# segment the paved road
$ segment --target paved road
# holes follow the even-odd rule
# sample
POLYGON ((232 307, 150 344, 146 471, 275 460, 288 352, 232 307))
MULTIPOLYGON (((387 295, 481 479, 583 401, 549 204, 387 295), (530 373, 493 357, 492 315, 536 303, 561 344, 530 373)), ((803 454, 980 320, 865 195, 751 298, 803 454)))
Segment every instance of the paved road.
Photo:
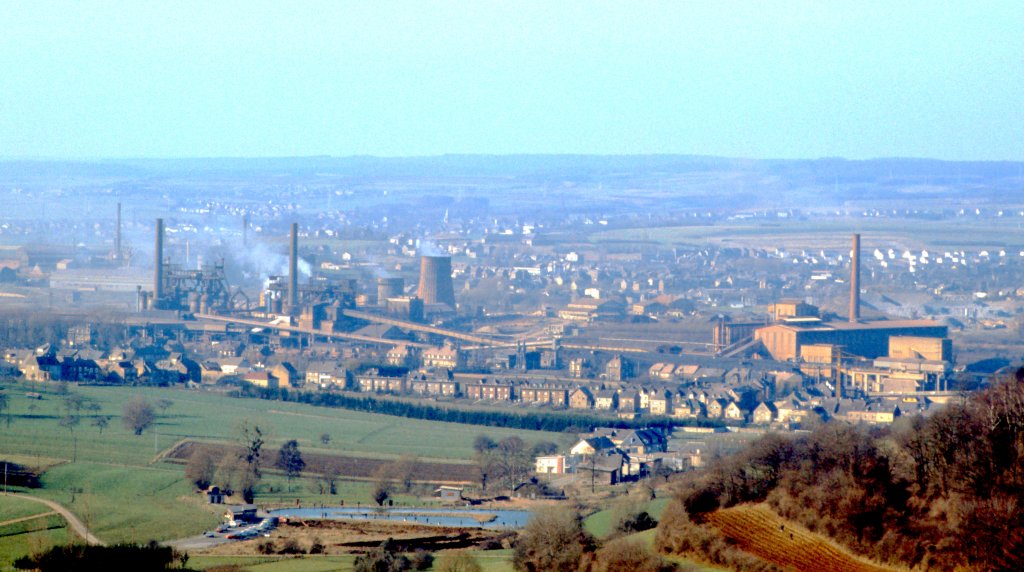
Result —
POLYGON ((171 541, 162 542, 163 545, 172 547, 176 549, 185 551, 205 549, 224 544, 235 542, 235 540, 228 539, 221 536, 213 537, 207 537, 203 535, 190 537, 171 541))
POLYGON ((14 497, 29 500, 43 504, 49 507, 64 518, 72 530, 86 541, 86 544, 104 546, 105 543, 92 534, 76 515, 61 505, 53 501, 20 493, 12 493, 14 497))

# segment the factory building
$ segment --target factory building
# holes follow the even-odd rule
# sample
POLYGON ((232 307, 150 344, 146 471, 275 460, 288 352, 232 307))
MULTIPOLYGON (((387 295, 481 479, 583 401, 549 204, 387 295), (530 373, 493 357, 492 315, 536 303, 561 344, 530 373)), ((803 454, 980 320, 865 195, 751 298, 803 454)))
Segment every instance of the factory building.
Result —
POLYGON ((860 320, 860 234, 852 236, 850 308, 848 322, 826 322, 817 317, 817 308, 799 301, 780 301, 770 307, 769 311, 777 322, 754 331, 754 338, 760 341, 773 359, 784 361, 802 361, 815 364, 830 364, 844 356, 855 356, 871 359, 888 356, 918 358, 923 355, 944 360, 951 354, 947 327, 938 322, 927 320, 877 321, 865 322, 860 320))
POLYGON ((844 353, 871 359, 889 355, 891 337, 929 338, 941 340, 947 338, 949 328, 941 323, 929 320, 879 321, 869 322, 824 322, 816 318, 793 318, 758 329, 755 333, 755 339, 760 340, 774 360, 795 360, 802 355, 802 349, 806 346, 841 346, 844 353))

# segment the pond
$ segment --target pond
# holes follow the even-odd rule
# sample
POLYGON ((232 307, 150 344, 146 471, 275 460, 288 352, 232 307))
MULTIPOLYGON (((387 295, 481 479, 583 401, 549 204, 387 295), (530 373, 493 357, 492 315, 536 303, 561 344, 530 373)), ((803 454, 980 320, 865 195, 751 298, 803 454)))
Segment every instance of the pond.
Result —
POLYGON ((362 507, 325 507, 321 508, 288 508, 269 511, 270 516, 281 518, 321 519, 338 520, 383 520, 445 526, 499 529, 521 529, 526 525, 531 513, 525 510, 496 510, 449 508, 384 508, 362 507))

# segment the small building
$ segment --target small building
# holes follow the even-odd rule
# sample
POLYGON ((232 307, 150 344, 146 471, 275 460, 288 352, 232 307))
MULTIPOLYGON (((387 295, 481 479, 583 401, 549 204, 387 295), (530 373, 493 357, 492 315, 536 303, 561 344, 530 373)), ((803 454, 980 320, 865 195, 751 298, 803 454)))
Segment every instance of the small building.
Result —
POLYGON ((434 491, 434 496, 439 497, 441 501, 450 502, 458 502, 463 500, 462 493, 463 495, 464 488, 454 486, 442 485, 434 491))
POLYGON ((567 472, 566 455, 549 455, 547 456, 538 456, 535 460, 535 472, 538 474, 563 474, 567 472))
POLYGON ((226 510, 223 514, 225 520, 231 526, 236 526, 241 523, 253 523, 259 520, 257 516, 257 507, 253 504, 246 504, 242 505, 234 505, 228 506, 226 510))
POLYGON ((208 499, 208 503, 213 504, 223 504, 225 495, 224 494, 219 487, 215 486, 207 490, 206 494, 208 499))

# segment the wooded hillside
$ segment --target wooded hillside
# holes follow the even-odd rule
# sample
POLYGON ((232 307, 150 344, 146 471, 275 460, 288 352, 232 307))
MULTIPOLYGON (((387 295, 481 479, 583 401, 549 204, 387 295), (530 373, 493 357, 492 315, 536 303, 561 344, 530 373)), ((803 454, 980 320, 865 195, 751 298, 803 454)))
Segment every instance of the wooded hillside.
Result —
POLYGON ((1024 368, 985 389, 928 417, 907 418, 891 427, 864 427, 835 422, 822 425, 808 435, 792 438, 769 434, 741 454, 714 462, 706 471, 694 474, 679 484, 674 509, 659 527, 658 546, 665 552, 691 551, 693 543, 680 536, 694 533, 710 512, 741 503, 765 501, 779 514, 879 562, 948 570, 955 568, 1005 570, 1024 570, 1024 368))

